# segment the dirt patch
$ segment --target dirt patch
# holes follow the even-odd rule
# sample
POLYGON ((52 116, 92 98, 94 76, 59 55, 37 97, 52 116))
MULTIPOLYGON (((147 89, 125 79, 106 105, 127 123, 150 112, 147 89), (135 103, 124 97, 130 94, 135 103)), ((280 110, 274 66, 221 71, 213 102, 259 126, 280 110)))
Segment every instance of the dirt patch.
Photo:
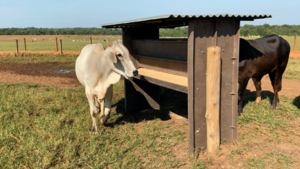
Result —
MULTIPOLYGON (((300 80, 283 79, 282 84, 282 89, 278 94, 281 96, 287 96, 293 98, 294 98, 300 95, 300 87, 299 89, 300 84, 300 80)), ((273 92, 274 92, 270 79, 266 76, 265 75, 262 79, 261 84, 262 82, 262 96, 265 95, 269 95, 273 97, 273 92)), ((256 90, 252 80, 249 80, 247 88, 246 95, 250 93, 250 92, 255 93, 256 90)))
MULTIPOLYGON (((60 52, 58 51, 28 51, 24 52, 26 51, 16 53, 15 51, 5 51, 7 52, 0 51, 0 57, 3 56, 5 57, 10 56, 35 56, 42 55, 55 56, 60 54, 60 52)), ((78 56, 81 52, 82 51, 64 51, 63 50, 62 55, 70 55, 72 56, 76 55, 78 56)))
POLYGON ((0 82, 18 83, 25 82, 29 83, 33 83, 52 86, 63 87, 73 88, 81 85, 77 79, 74 69, 68 67, 58 62, 48 62, 44 63, 29 63, 25 64, 11 63, 0 63, 0 82))

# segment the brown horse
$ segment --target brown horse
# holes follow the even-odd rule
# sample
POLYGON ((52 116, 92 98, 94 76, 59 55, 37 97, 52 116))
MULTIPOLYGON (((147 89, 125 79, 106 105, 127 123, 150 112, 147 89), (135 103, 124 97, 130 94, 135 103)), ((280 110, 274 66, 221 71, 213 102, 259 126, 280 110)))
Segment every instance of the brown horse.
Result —
POLYGON ((254 40, 248 40, 240 39, 239 69, 239 80, 238 78, 239 85, 239 89, 238 93, 239 95, 238 103, 239 105, 238 110, 239 116, 243 111, 243 102, 244 94, 249 80, 251 77, 253 81, 256 88, 256 102, 259 103, 261 99, 261 79, 265 74, 269 74, 270 78, 274 91, 274 100, 273 98, 271 109, 275 110, 279 103, 278 93, 281 89, 281 84, 282 76, 285 70, 288 63, 289 56, 290 50, 290 46, 288 42, 282 38, 276 35, 268 35, 261 38, 254 40))

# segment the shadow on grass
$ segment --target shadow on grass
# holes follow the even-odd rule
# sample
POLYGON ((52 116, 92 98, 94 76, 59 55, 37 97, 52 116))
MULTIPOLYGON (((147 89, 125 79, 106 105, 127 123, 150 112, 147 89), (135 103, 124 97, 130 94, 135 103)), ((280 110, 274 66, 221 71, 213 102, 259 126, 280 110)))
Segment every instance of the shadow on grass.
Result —
POLYGON ((300 96, 296 97, 293 101, 293 105, 295 105, 299 110, 300 108, 300 96))
MULTIPOLYGON (((244 98, 243 103, 243 108, 250 102, 255 102, 256 98, 256 91, 251 92, 250 90, 247 90, 246 89, 244 98)), ((274 93, 270 91, 262 91, 261 94, 261 101, 267 99, 269 99, 270 105, 272 104, 272 101, 274 97, 274 93)))
POLYGON ((161 87, 160 90, 160 110, 155 110, 149 109, 141 111, 131 112, 125 112, 125 99, 121 99, 120 101, 115 104, 112 105, 112 107, 116 107, 116 114, 120 114, 118 117, 117 115, 115 120, 113 117, 109 123, 114 123, 112 127, 116 124, 134 123, 138 123, 142 121, 147 121, 157 119, 157 118, 163 121, 169 120, 171 119, 170 115, 170 111, 176 114, 185 118, 187 118, 187 94, 179 92, 169 89, 161 87))

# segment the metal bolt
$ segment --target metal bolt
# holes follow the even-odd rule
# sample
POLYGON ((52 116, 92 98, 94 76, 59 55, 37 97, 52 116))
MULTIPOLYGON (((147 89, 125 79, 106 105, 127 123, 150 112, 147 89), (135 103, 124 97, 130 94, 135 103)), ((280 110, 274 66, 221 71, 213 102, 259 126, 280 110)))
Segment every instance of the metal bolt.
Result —
POLYGON ((197 91, 199 91, 199 88, 197 88, 197 91))
POLYGON ((222 53, 223 52, 226 50, 222 49, 222 53))
POLYGON ((201 52, 204 54, 204 51, 201 52))
POLYGON ((228 84, 225 85, 228 86, 228 84))

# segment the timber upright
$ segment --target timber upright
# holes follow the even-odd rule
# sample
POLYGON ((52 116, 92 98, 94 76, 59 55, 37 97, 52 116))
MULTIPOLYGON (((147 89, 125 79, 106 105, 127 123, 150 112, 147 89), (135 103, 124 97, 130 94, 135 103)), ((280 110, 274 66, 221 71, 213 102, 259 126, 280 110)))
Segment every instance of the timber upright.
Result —
POLYGON ((155 104, 149 104, 149 100, 159 103, 159 87, 161 86, 188 94, 188 110, 189 132, 189 148, 190 154, 194 154, 195 148, 202 147, 207 148, 207 134, 205 112, 206 114, 206 75, 207 51, 210 46, 218 46, 222 49, 220 54, 221 60, 220 91, 220 140, 232 141, 237 139, 238 83, 239 47, 240 21, 246 20, 251 21, 262 18, 270 18, 272 15, 235 15, 224 14, 220 15, 166 15, 103 25, 101 26, 105 28, 122 28, 123 43, 128 49, 132 56, 132 60, 140 74, 133 81, 153 99, 148 99, 135 90, 131 82, 125 80, 125 107, 127 112, 136 111, 151 108, 160 109, 149 105, 157 105, 155 104), (159 39, 159 28, 172 28, 188 25, 188 39, 159 39), (183 81, 178 79, 184 79, 183 81))

